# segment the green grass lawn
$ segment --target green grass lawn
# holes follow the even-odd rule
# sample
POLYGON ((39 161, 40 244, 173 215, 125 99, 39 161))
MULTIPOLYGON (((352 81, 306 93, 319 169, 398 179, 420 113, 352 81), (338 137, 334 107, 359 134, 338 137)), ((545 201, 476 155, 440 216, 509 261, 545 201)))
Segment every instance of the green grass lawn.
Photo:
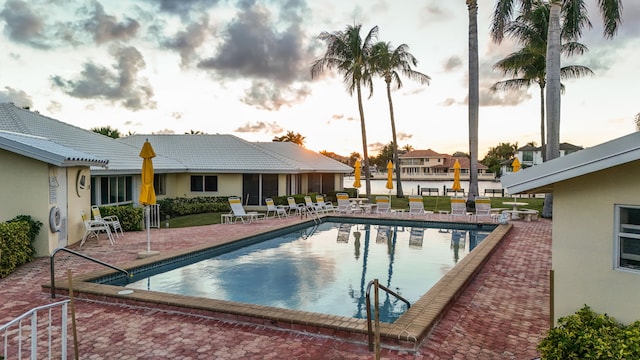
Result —
MULTIPOLYGON (((169 219, 169 228, 176 228, 218 224, 221 222, 221 215, 228 212, 218 212, 214 213, 206 213, 183 216, 169 219)), ((446 211, 450 210, 450 197, 424 196, 423 199, 425 209, 432 211, 446 211)), ((525 202, 529 204, 526 208, 536 210, 541 213, 543 208, 544 198, 527 198, 524 197, 515 199, 519 202, 525 202)), ((400 198, 393 196, 391 198, 391 209, 408 209, 408 197, 400 198)), ((502 202, 514 201, 514 197, 491 197, 491 204, 492 208, 508 208, 509 206, 503 205, 502 202)), ((161 224, 164 229, 166 220, 162 220, 161 224)))

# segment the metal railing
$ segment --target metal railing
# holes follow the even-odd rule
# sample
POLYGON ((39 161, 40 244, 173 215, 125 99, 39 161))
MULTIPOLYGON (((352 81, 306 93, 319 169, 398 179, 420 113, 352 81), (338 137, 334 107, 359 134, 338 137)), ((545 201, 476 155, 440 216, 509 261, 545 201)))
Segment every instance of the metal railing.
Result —
POLYGON ((129 272, 125 270, 97 259, 93 258, 78 252, 65 248, 57 248, 50 256, 50 269, 51 291, 51 298, 55 298, 55 293, 56 289, 55 284, 55 263, 54 257, 59 251, 63 251, 80 257, 99 264, 105 266, 123 273, 126 275, 127 281, 132 276, 129 272))
POLYGON ((149 223, 145 222, 145 224, 149 224, 150 229, 151 228, 159 228, 161 227, 160 216, 160 205, 158 204, 152 204, 154 205, 149 205, 149 223))
POLYGON ((372 286, 375 286, 374 290, 375 292, 375 304, 376 324, 380 323, 379 322, 379 314, 378 293, 378 289, 381 289, 400 300, 407 304, 407 309, 411 307, 410 302, 392 290, 378 283, 378 279, 374 279, 368 283, 366 290, 366 306, 367 322, 368 330, 369 350, 372 351, 374 350, 373 331, 371 323, 371 308, 370 291, 372 286))
MULTIPOLYGON (((48 310, 47 329, 47 350, 48 354, 47 358, 51 359, 55 350, 53 345, 54 339, 53 333, 54 329, 59 329, 60 333, 60 359, 67 359, 67 353, 68 304, 70 300, 62 301, 34 308, 4 325, 0 326, 0 332, 3 337, 3 352, 0 356, 1 359, 15 358, 19 359, 23 359, 23 353, 30 354, 29 359, 38 359, 38 312, 48 310), (54 324, 54 320, 58 320, 52 310, 57 307, 60 307, 61 311, 59 315, 60 324, 54 324), (23 343, 30 344, 23 349, 23 343)), ((41 339, 45 339, 42 335, 41 339)))

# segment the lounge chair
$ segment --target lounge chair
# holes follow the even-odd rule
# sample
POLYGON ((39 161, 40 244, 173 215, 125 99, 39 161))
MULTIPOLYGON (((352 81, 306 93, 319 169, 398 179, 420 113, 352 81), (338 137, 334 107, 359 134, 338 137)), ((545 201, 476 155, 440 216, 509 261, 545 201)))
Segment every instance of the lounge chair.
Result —
POLYGON ((243 206, 239 197, 230 197, 228 200, 230 205, 233 216, 232 222, 240 220, 244 223, 250 223, 254 220, 264 219, 266 218, 265 214, 261 214, 257 212, 246 212, 243 206))
POLYGON ((289 197, 287 198, 288 204, 288 213, 290 216, 293 212, 294 215, 302 215, 305 205, 296 203, 294 198, 293 197, 289 197))
POLYGON ((318 209, 322 209, 321 211, 326 213, 327 212, 335 212, 335 208, 331 202, 329 201, 325 201, 323 196, 321 195, 317 195, 316 198, 316 208, 318 209))
POLYGON ((277 216, 279 218, 288 216, 287 212, 284 206, 280 205, 275 205, 274 200, 271 198, 265 198, 265 203, 267 207, 267 211, 265 215, 268 218, 271 213, 273 218, 277 216))
POLYGON ((408 201, 409 203, 409 215, 412 216, 424 215, 427 213, 426 212, 424 208, 423 197, 419 195, 409 195, 408 201))
POLYGON ((92 205, 91 210, 94 220, 103 221, 110 225, 117 237, 119 237, 118 230, 120 231, 120 234, 124 235, 122 227, 118 217, 115 215, 111 215, 103 217, 101 215, 99 207, 96 205, 92 205))
POLYGON ((363 210, 358 207, 353 207, 352 203, 349 200, 349 195, 346 193, 337 193, 336 196, 338 205, 335 211, 339 213, 349 214, 354 213, 361 213, 362 211, 363 210))
POLYGON ((409 247, 412 248, 422 248, 424 236, 424 228, 416 227, 412 227, 410 231, 409 243, 409 247))
POLYGON ((114 245, 115 242, 112 234, 110 225, 102 220, 92 220, 85 214, 84 210, 81 210, 81 215, 85 228, 85 232, 81 241, 80 246, 84 246, 83 245, 89 236, 95 236, 98 240, 100 232, 105 232, 107 235, 111 245, 114 245))
POLYGON ((389 197, 387 196, 377 196, 376 199, 376 214, 390 214, 391 212, 390 204, 391 202, 389 197))
POLYGON ((467 212, 466 203, 466 202, 465 198, 459 197, 452 197, 451 200, 451 210, 450 215, 452 219, 456 219, 454 218, 458 216, 463 216, 467 217, 471 215, 471 213, 467 212))
POLYGON ((497 221, 497 214, 493 214, 491 207, 491 202, 490 198, 486 197, 478 197, 475 201, 475 221, 477 222, 481 219, 486 219, 492 222, 497 221))

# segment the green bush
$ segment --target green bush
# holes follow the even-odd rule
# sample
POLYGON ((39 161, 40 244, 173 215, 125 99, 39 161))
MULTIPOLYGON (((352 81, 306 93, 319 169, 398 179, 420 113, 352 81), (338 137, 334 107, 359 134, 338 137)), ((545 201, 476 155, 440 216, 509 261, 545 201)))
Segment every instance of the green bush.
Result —
POLYGON ((122 206, 106 206, 104 207, 100 207, 100 213, 102 217, 113 215, 117 216, 124 231, 138 231, 142 229, 143 213, 144 207, 122 206))
POLYGON ((0 223, 0 278, 6 277, 14 271, 19 266, 32 260, 34 255, 34 250, 31 241, 31 234, 32 230, 28 221, 11 221, 10 222, 0 223))
POLYGON ((560 318, 557 326, 550 330, 547 335, 538 345, 537 349, 542 359, 640 359, 640 320, 628 326, 625 326, 606 314, 597 314, 586 305, 573 315, 560 318))
POLYGON ((226 212, 231 211, 228 202, 228 197, 197 197, 193 198, 171 198, 159 200, 157 202, 160 206, 160 213, 161 219, 165 219, 168 214, 171 217, 204 213, 219 212, 226 212))

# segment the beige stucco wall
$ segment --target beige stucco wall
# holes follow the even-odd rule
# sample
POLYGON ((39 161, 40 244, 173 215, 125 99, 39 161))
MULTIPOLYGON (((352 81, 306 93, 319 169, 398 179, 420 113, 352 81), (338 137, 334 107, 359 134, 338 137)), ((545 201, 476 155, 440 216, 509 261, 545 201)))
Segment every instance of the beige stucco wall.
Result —
MULTIPOLYGON (((91 215, 90 206, 91 208, 91 189, 89 185, 83 189, 79 187, 77 183, 78 179, 78 172, 82 171, 86 176, 90 177, 90 172, 88 167, 71 167, 66 169, 67 175, 68 192, 67 197, 68 202, 67 205, 68 245, 81 241, 85 231, 85 229, 81 215, 81 210, 84 210, 88 217, 91 215)), ((87 184, 91 184, 89 178, 87 178, 87 184)))
POLYGON ((625 323, 629 323, 640 319, 640 308, 632 299, 640 298, 640 274, 614 269, 614 204, 640 205, 640 160, 632 163, 554 184, 552 267, 555 273, 555 291, 554 314, 556 319, 574 313, 586 304, 598 313, 606 313, 625 323))
POLYGON ((230 196, 242 194, 242 174, 200 174, 203 175, 213 175, 218 176, 218 191, 214 192, 191 192, 191 173, 187 173, 183 174, 171 175, 171 183, 167 182, 167 193, 166 197, 188 197, 186 198, 204 196, 230 196))

